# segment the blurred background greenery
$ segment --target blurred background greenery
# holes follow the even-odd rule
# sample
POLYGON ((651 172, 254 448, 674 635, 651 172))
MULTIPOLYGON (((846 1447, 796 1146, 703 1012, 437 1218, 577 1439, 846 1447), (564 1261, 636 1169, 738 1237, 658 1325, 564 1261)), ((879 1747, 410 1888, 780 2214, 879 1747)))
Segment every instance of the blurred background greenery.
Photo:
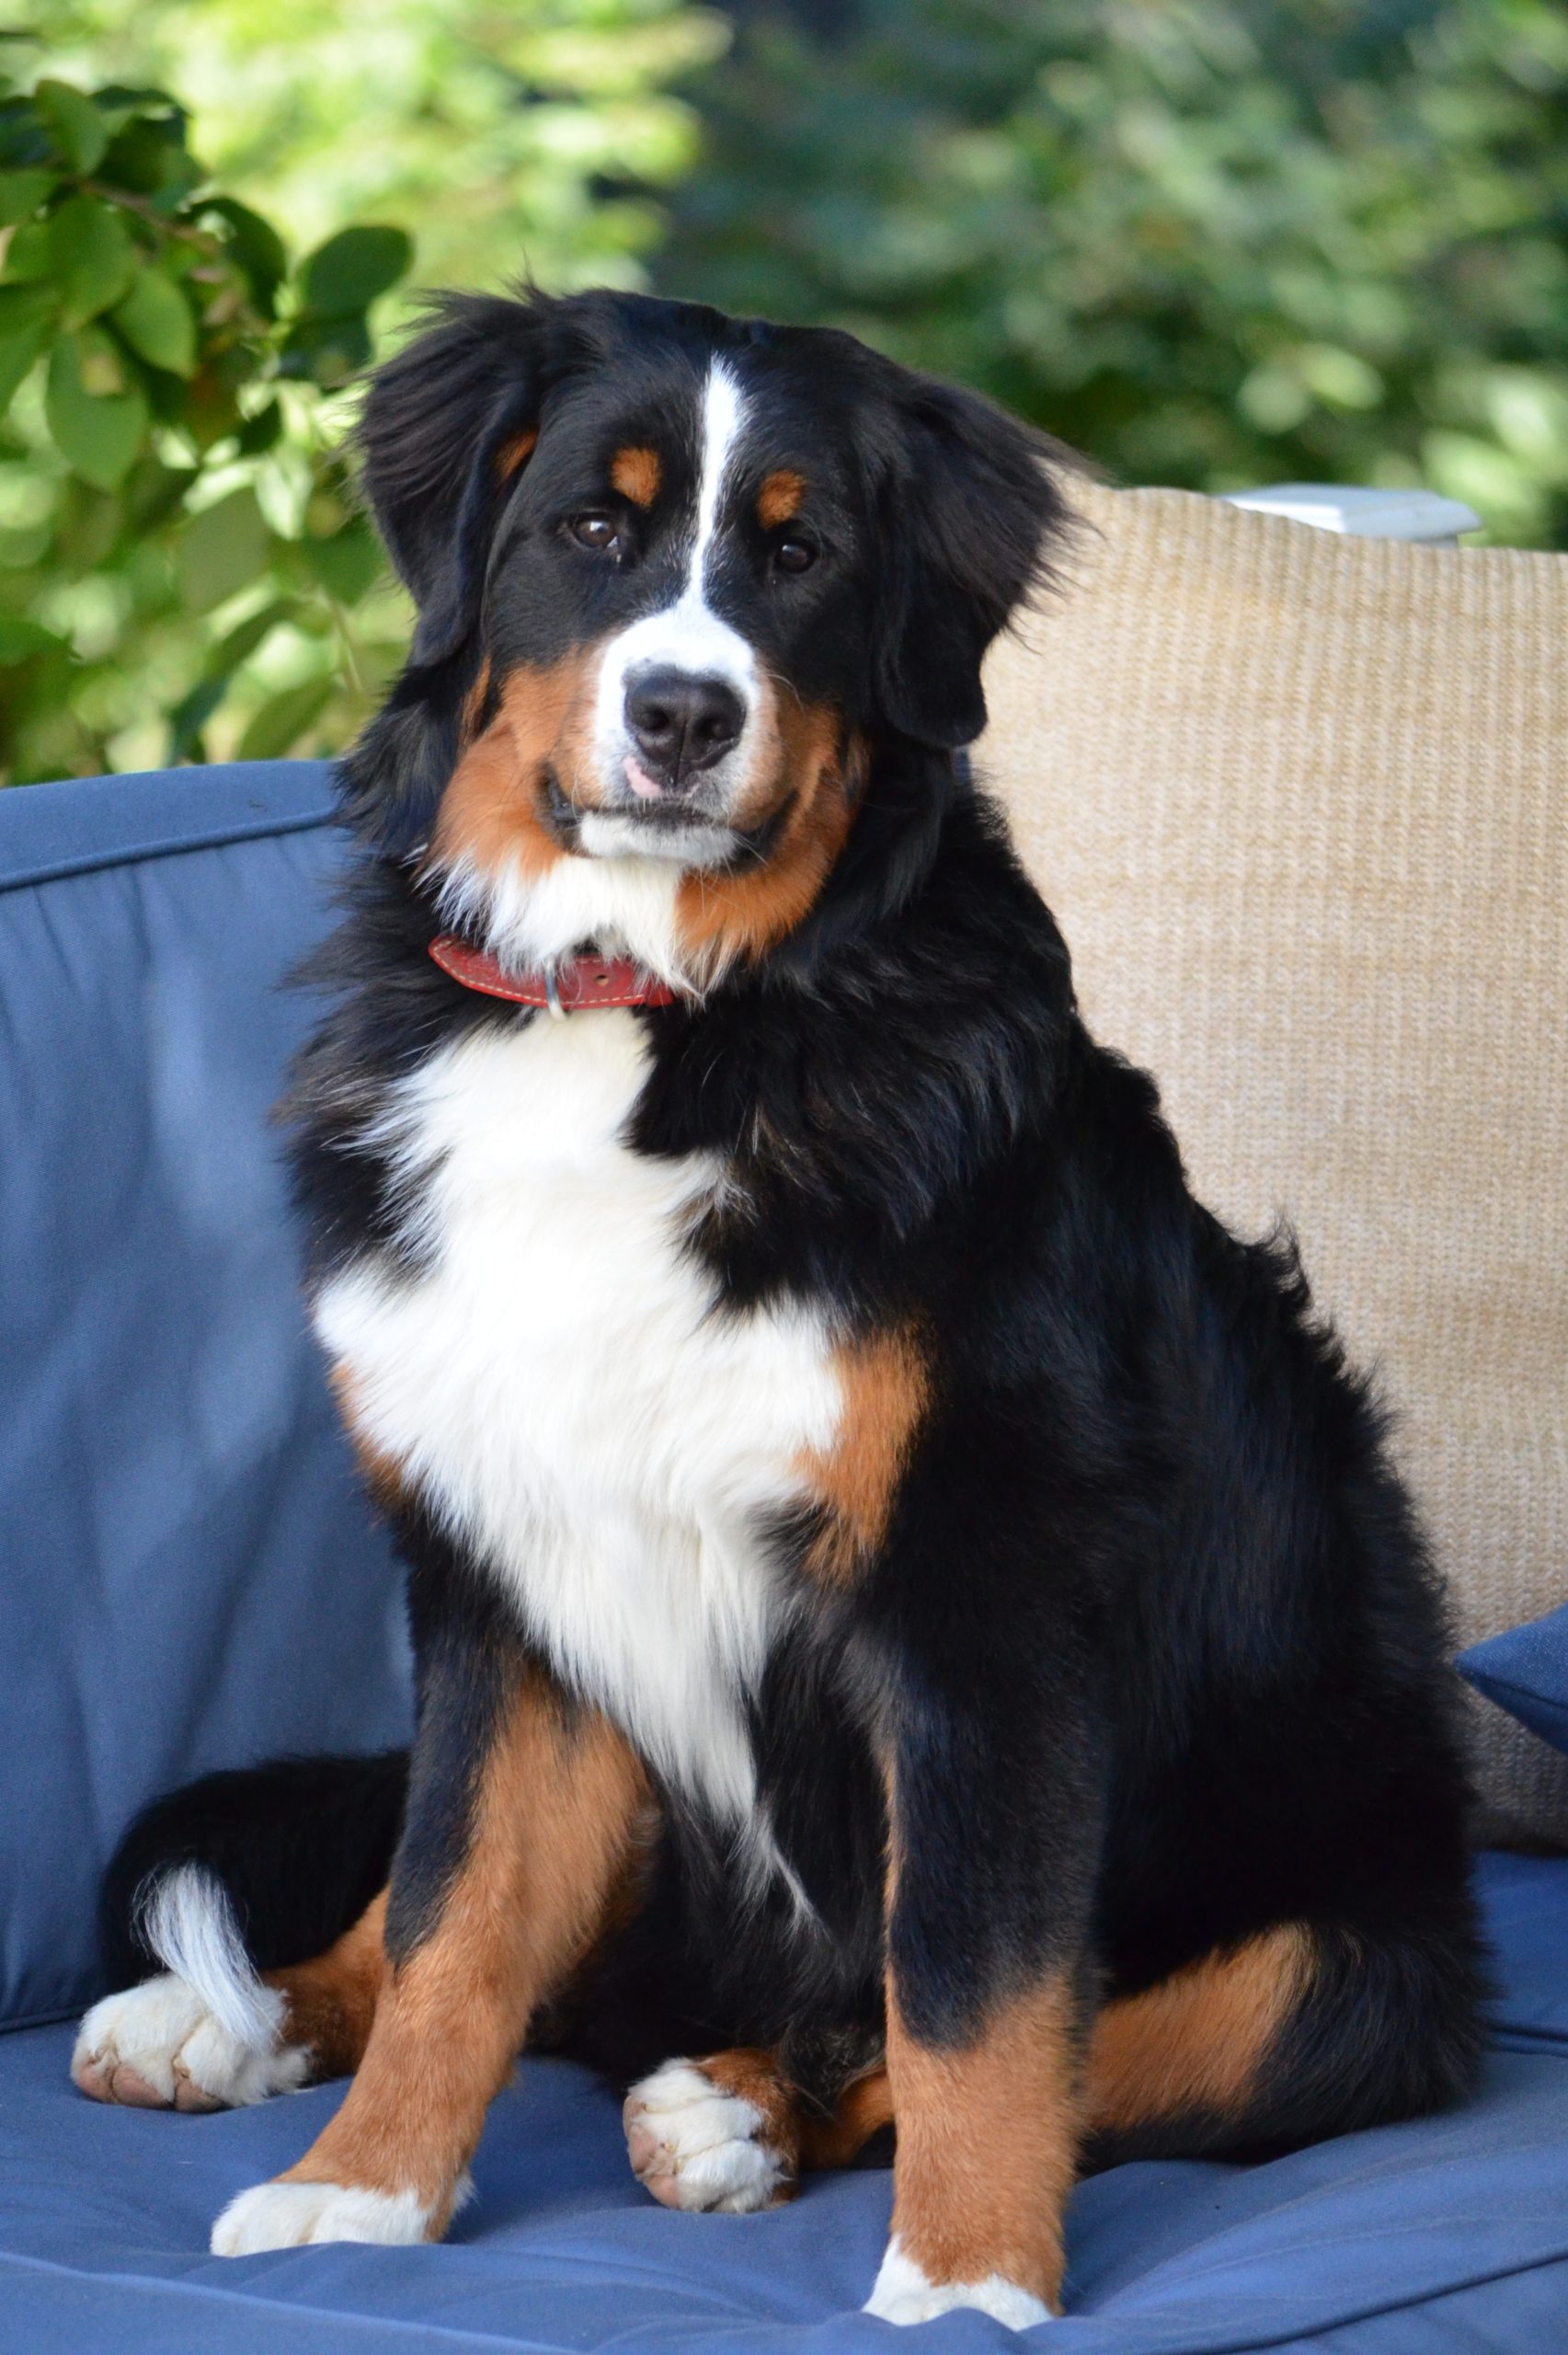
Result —
POLYGON ((1084 448, 1116 478, 1219 490, 1282 479, 1429 485, 1470 501, 1500 541, 1568 545, 1568 15, 1555 0, 773 0, 723 9, 665 0, 133 0, 25 3, 0 38, 0 770, 6 781, 197 759, 338 749, 351 735, 399 660, 408 616, 357 507, 343 449, 361 370, 405 330, 419 284, 502 285, 524 266, 554 288, 612 281, 853 329, 899 357, 979 385, 1084 448))

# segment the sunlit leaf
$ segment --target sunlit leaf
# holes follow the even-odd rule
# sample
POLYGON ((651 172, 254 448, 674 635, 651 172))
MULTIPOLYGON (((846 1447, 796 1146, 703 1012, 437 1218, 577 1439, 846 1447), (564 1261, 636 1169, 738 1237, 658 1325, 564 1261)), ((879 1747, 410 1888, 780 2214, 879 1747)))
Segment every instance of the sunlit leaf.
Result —
POLYGON ((46 417, 50 431, 69 465, 86 483, 105 491, 114 489, 125 476, 141 443, 148 420, 147 404, 139 389, 102 396, 88 392, 83 381, 84 343, 78 335, 62 335, 51 355, 46 395, 46 417))
POLYGON ((56 174, 45 168, 0 173, 0 228, 9 227, 29 218, 43 201, 56 184, 56 174))
POLYGON ((320 676, 292 685, 275 694, 253 717, 241 738, 236 755, 241 760, 277 758, 288 753, 299 743, 326 705, 334 688, 331 676, 320 676))
POLYGON ((80 327, 119 301, 130 286, 136 266, 135 247, 120 213, 86 193, 69 198, 49 222, 49 248, 52 271, 62 290, 65 326, 80 327))
POLYGON ((189 305, 180 290, 155 267, 139 270, 129 292, 112 310, 113 322, 134 350, 153 366, 183 377, 190 375, 196 361, 196 325, 189 305))
POLYGON ((380 546, 364 519, 357 518, 326 537, 308 538, 300 543, 301 557, 311 576, 326 593, 341 605, 354 605, 366 592, 383 569, 380 546))
POLYGON ((103 157, 109 143, 109 126, 90 98, 63 82, 48 79, 39 82, 33 93, 33 102, 60 155, 76 173, 90 173, 103 157))
POLYGON ((0 614, 0 665, 15 665, 44 652, 62 652, 65 650, 58 637, 40 625, 25 616, 0 614))
POLYGON ((272 539, 252 489, 246 486, 196 514, 186 526, 179 546, 179 574, 185 602, 195 614, 209 611, 254 580, 267 565, 272 539))

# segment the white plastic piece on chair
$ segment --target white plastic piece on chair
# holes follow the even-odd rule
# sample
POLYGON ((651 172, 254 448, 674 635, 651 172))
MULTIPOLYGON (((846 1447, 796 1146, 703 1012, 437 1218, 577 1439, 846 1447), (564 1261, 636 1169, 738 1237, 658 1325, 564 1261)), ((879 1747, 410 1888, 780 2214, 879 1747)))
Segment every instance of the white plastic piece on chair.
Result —
POLYGON ((1349 535, 1455 546, 1459 534, 1480 528, 1481 519, 1465 504, 1425 489, 1359 488, 1291 483, 1227 495, 1229 503, 1349 535))

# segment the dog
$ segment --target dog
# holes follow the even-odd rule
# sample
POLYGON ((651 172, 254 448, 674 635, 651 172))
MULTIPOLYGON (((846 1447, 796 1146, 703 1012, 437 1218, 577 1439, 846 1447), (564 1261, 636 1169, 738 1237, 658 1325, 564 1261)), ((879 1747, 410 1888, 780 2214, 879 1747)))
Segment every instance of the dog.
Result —
POLYGON ((1062 939, 964 756, 984 724, 981 657, 1070 546, 1070 461, 986 401, 907 372, 840 332, 782 327, 629 293, 444 299, 370 388, 361 425, 367 496, 418 616, 408 666, 341 771, 356 852, 345 918, 315 975, 334 994, 287 1101, 314 1320, 366 1483, 406 1560, 418 1707, 410 1756, 295 1762, 217 1777, 155 1805, 131 1832, 105 1885, 113 1993, 86 2017, 73 2074, 96 2097, 203 2109, 353 2072, 343 2106, 300 2162, 223 2211, 213 2250, 439 2237, 462 2197, 487 2106, 524 2047, 587 2060, 624 2088, 631 2164, 654 2198, 680 2210, 755 2210, 893 2140, 892 2232, 867 2311, 898 2323, 971 2306, 1020 2328, 1061 2311, 1063 2209, 1078 2172, 1131 2155, 1263 2154, 1457 2101, 1476 2075, 1484 1971, 1467 1878, 1466 1790, 1439 1591, 1368 1387, 1347 1368, 1286 1243, 1238 1241, 1191 1198, 1151 1081, 1086 1033, 1062 939))

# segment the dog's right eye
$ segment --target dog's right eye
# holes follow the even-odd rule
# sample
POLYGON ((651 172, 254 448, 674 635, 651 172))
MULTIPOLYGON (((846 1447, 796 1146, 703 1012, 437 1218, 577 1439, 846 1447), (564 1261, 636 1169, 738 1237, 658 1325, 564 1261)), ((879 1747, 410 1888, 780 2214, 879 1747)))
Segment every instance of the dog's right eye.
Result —
POLYGON ((567 528, 578 544, 595 552, 618 557, 624 552, 624 545, 614 519, 603 513, 587 513, 571 519, 567 528))

